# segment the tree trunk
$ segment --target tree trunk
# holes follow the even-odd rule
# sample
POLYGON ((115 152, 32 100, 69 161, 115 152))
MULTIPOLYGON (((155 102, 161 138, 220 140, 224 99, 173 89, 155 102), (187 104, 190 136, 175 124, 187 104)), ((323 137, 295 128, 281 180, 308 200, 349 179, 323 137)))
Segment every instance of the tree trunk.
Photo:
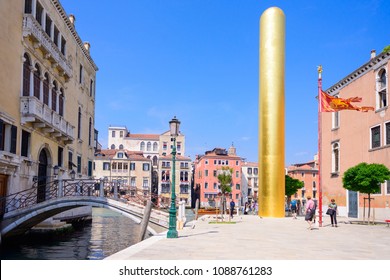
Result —
POLYGON ((368 193, 368 202, 369 200, 368 205, 368 222, 369 224, 370 216, 370 208, 371 202, 370 193, 368 193))

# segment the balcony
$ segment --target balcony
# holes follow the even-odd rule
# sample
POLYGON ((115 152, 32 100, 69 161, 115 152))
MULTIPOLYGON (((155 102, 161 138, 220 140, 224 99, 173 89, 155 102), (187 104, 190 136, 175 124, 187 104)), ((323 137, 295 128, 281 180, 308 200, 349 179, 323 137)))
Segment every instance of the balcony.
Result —
POLYGON ((53 67, 57 67, 59 71, 65 78, 67 80, 72 77, 72 67, 70 63, 60 51, 58 47, 54 43, 34 17, 33 15, 29 14, 25 14, 23 20, 23 37, 30 37, 34 43, 34 48, 41 49, 47 59, 51 62, 53 67))
POLYGON ((44 133, 49 136, 53 138, 57 138, 58 141, 62 141, 66 144, 73 143, 74 139, 74 127, 61 116, 46 105, 44 104, 35 97, 31 96, 22 96, 21 99, 21 123, 32 123, 35 128, 39 128, 44 133))

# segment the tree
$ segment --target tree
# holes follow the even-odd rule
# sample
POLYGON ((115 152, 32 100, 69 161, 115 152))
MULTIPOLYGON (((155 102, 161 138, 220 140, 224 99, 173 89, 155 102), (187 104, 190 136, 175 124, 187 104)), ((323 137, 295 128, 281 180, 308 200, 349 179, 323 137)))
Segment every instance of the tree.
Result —
POLYGON ((294 194, 300 189, 304 186, 304 183, 287 175, 285 175, 285 195, 288 197, 292 196, 294 194))
POLYGON ((385 182, 386 180, 390 180, 390 171, 385 165, 381 164, 368 164, 364 162, 348 169, 344 174, 342 179, 343 183, 343 187, 348 190, 355 191, 363 193, 368 194, 368 198, 369 202, 368 207, 368 217, 370 217, 370 203, 371 199, 370 197, 371 193, 376 193, 380 191, 380 184, 385 182))
POLYGON ((226 167, 222 167, 222 169, 218 171, 218 175, 217 177, 219 182, 222 195, 222 212, 223 214, 226 208, 226 194, 231 193, 232 190, 231 189, 232 177, 233 169, 229 167, 225 166, 226 167))
POLYGON ((389 45, 385 47, 382 52, 389 52, 390 50, 390 45, 389 45))
POLYGON ((232 177, 233 169, 229 167, 222 167, 222 169, 217 173, 219 173, 217 177, 220 184, 220 187, 222 194, 229 193, 231 193, 231 189, 232 177))

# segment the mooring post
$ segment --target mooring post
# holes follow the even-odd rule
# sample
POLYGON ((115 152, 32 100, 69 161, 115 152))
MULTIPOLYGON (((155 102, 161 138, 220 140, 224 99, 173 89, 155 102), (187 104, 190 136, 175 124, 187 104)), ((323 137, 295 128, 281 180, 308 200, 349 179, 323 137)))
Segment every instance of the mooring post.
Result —
POLYGON ((199 199, 197 199, 195 205, 195 220, 199 219, 198 218, 198 214, 199 204, 199 199))
POLYGON ((151 200, 147 201, 147 205, 145 207, 143 215, 143 218, 141 222, 141 228, 138 240, 138 242, 140 242, 144 239, 146 232, 150 216, 151 215, 152 205, 151 200))

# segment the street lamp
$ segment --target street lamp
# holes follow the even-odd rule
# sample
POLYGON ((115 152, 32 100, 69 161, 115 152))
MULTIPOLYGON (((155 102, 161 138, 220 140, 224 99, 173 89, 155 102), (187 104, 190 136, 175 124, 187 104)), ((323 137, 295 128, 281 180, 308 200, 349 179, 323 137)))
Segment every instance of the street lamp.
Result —
POLYGON ((53 167, 53 175, 56 176, 59 174, 59 165, 58 167, 57 165, 53 167))
POLYGON ((172 174, 171 197, 171 205, 169 211, 169 229, 167 233, 167 238, 176 238, 178 237, 176 216, 176 207, 175 200, 176 202, 175 185, 175 175, 176 147, 176 137, 178 136, 179 132, 180 121, 175 117, 169 122, 170 128, 170 135, 172 136, 171 141, 173 141, 172 152, 172 168, 171 166, 172 174))
POLYGON ((74 170, 71 170, 70 173, 71 180, 75 180, 75 174, 76 174, 74 170))

